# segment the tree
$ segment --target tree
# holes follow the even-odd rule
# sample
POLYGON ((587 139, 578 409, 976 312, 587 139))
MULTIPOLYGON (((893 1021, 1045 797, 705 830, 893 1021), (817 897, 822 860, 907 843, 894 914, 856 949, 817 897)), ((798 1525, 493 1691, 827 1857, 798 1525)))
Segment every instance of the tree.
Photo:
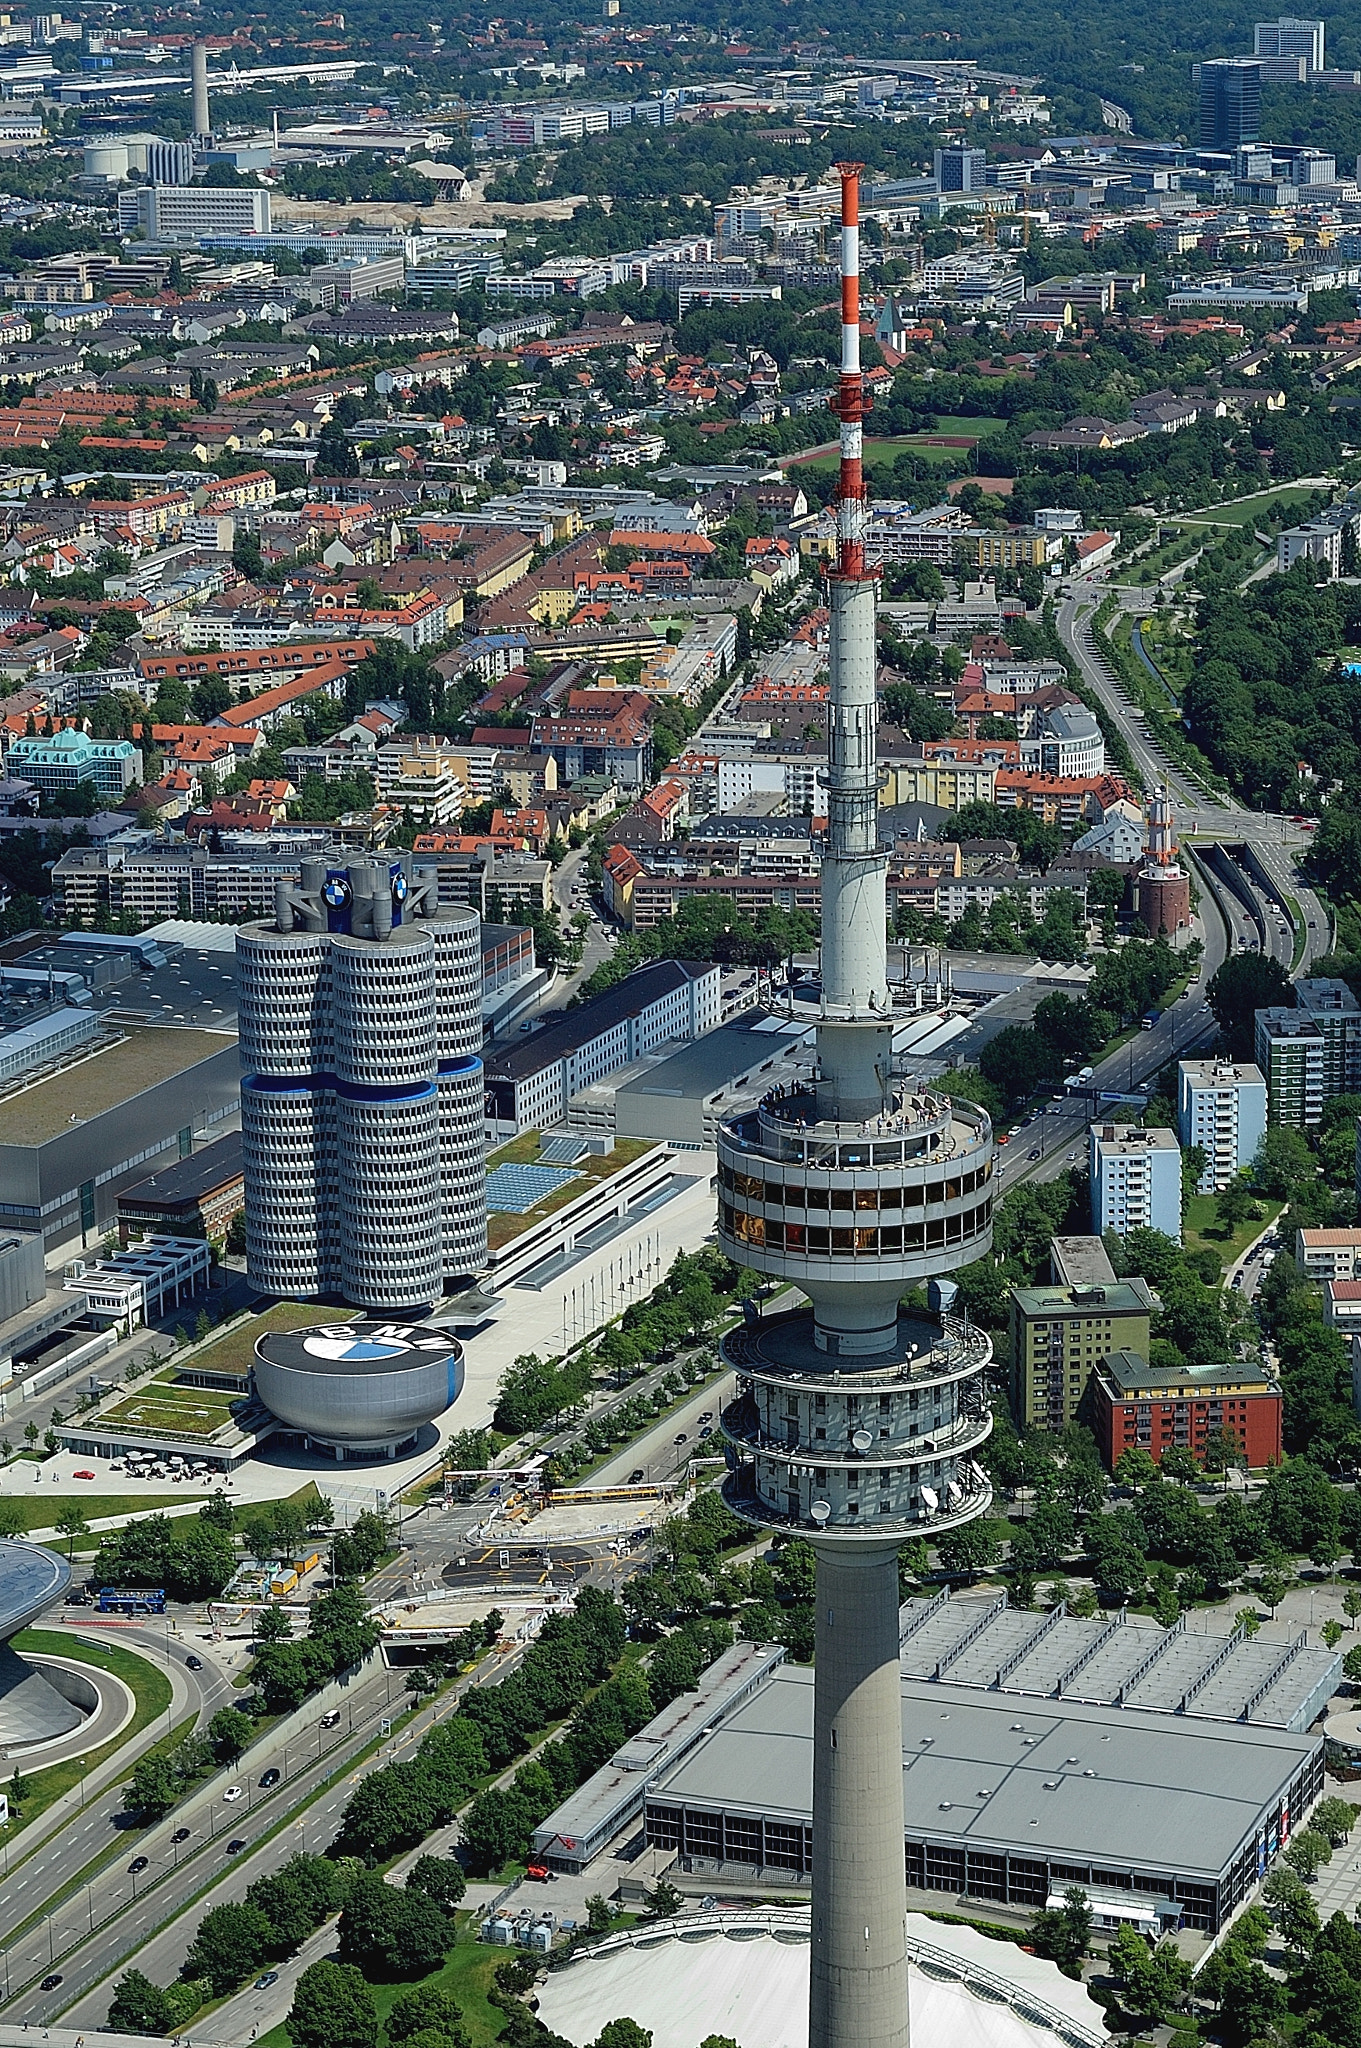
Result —
POLYGON ((79 1503, 73 1502, 64 1507, 55 1519, 54 1526, 59 1534, 68 1537, 68 1559, 73 1558, 74 1544, 78 1538, 88 1535, 89 1529, 83 1510, 79 1503))
POLYGON ((394 2002, 387 2020, 388 2042, 400 2044, 426 2033, 437 2036, 449 2048, 468 2048, 469 2036, 463 2022, 463 2013, 449 1992, 427 1984, 402 1993, 394 2002))
POLYGON ((1251 1190, 1241 1174, 1235 1174, 1215 1196, 1216 1219, 1225 1238, 1231 1237, 1234 1231, 1253 1216, 1255 1207, 1251 1190))
POLYGON ((1206 987, 1206 1000, 1225 1038, 1227 1051, 1235 1060, 1251 1060, 1254 1051, 1255 1015, 1258 1010, 1291 1003, 1293 993, 1287 971, 1274 957, 1258 952, 1246 952, 1233 955, 1222 963, 1206 987))
POLYGON ((651 2031, 643 2028, 629 2017, 614 2019, 603 2027, 595 2044, 595 2048, 652 2048, 653 2036, 651 2031))
POLYGON ((1066 1888, 1063 1907, 1056 1909, 1042 1909, 1035 1914, 1031 1924, 1030 1941, 1036 1953, 1070 1969, 1079 1966, 1087 1954, 1091 1934, 1092 1914, 1086 1893, 1079 1885, 1066 1888))
POLYGON ((379 2033, 374 1997, 358 1968, 322 1959, 300 1975, 285 2026, 295 2048, 377 2048, 379 2033))
POLYGON ((1280 1571, 1269 1570, 1262 1573, 1258 1583, 1258 1591, 1263 1602, 1274 1613, 1289 1589, 1289 1581, 1280 1571))
POLYGON ((188 1952, 181 1975, 210 1982, 215 1997, 225 1997, 262 1964, 269 1952, 273 1929, 260 1908, 244 1903, 229 1902, 210 1909, 200 1922, 188 1952))
POLYGON ((1344 1613, 1352 1627, 1355 1628, 1358 1617, 1361 1617, 1361 1589, 1354 1586, 1347 1589, 1344 1595, 1342 1604, 1344 1613))
POLYGON ((948 1573, 973 1579, 983 1572, 995 1569, 1000 1559, 1000 1545, 990 1521, 982 1519, 967 1523, 943 1536, 938 1547, 942 1567, 948 1573))
POLYGON ((128 1804, 131 1809, 149 1820, 158 1819, 172 1808, 180 1794, 180 1785, 166 1758, 162 1756, 149 1756, 140 1760, 134 1769, 129 1792, 128 1804))
POLYGON ((1360 1807, 1338 1796, 1329 1796, 1319 1801, 1310 1817, 1310 1828, 1321 1833, 1333 1848, 1339 1847, 1348 1839, 1361 1811, 1360 1807))
POLYGON ((1309 1826, 1294 1835, 1284 1853, 1284 1861, 1306 1883, 1312 1881, 1320 1869, 1332 1860, 1332 1847, 1325 1835, 1309 1826))
POLYGON ((174 2003, 169 1993, 155 1984, 140 1970, 132 1968, 119 1979, 110 2002, 108 2020, 113 2030, 130 2033, 168 2034, 175 2021, 174 2003))
POLYGON ((235 1762, 246 1750, 254 1734, 254 1724, 250 1716, 236 1708, 223 1707, 214 1714, 207 1732, 216 1759, 219 1763, 228 1764, 235 1762))
POLYGON ((1113 1475, 1118 1483, 1130 1487, 1136 1494, 1159 1479, 1159 1468, 1149 1451, 1141 1446, 1131 1446, 1122 1452, 1115 1466, 1113 1475))
POLYGON ((658 1882, 655 1888, 646 1894, 646 1911, 649 1918, 670 1918, 679 1913, 684 1903, 682 1894, 663 1877, 658 1882))
POLYGON ((1164 1452, 1161 1462, 1163 1476, 1184 1485, 1193 1484, 1201 1475, 1201 1469, 1192 1451, 1187 1446, 1173 1445, 1164 1452))
POLYGON ((406 1877, 406 1887, 422 1893, 446 1911, 450 1911, 460 1903, 466 1890, 466 1877, 461 1865, 453 1858, 422 1855, 412 1866, 406 1877))
POLYGON ((366 1873, 353 1882, 340 1919, 340 1955, 343 1961, 356 1964, 368 1980, 423 1976, 440 1967, 454 1942, 454 1922, 422 1891, 391 1887, 377 1873, 366 1873))

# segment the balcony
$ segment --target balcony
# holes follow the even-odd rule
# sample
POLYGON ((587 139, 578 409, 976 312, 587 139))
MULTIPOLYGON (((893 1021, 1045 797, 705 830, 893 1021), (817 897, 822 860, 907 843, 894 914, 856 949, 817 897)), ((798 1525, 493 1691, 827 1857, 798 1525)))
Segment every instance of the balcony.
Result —
MULTIPOLYGON (((747 1391, 721 1412, 720 1423, 724 1437, 739 1449, 798 1459, 800 1463, 826 1469, 901 1467, 945 1457, 959 1457, 978 1448, 991 1433, 993 1416, 977 1382, 962 1401, 959 1412, 946 1428, 887 1442, 873 1441, 862 1454, 848 1439, 832 1444, 775 1434, 761 1427, 757 1402, 747 1391)), ((877 1419, 872 1417, 865 1424, 868 1429, 877 1419)))
POLYGON ((725 1362, 744 1376, 779 1382, 791 1391, 801 1387, 815 1392, 866 1395, 934 1381, 966 1378, 983 1370, 992 1360, 991 1338, 964 1319, 946 1315, 940 1322, 900 1313, 894 1350, 855 1361, 836 1358, 815 1344, 812 1312, 797 1308, 775 1316, 760 1317, 729 1332, 721 1342, 725 1362))
POLYGON ((979 1466, 962 1465, 947 1490, 951 1498, 934 1512, 923 1509, 910 1513, 880 1515, 872 1498, 863 1504, 873 1512, 851 1516, 843 1509, 824 1522, 815 1522, 811 1516, 793 1515, 759 1495, 754 1464, 743 1461, 725 1479, 721 1494, 726 1505, 742 1519, 770 1530, 834 1540, 851 1548, 897 1541, 929 1531, 932 1539, 987 1512, 993 1498, 993 1487, 979 1466))

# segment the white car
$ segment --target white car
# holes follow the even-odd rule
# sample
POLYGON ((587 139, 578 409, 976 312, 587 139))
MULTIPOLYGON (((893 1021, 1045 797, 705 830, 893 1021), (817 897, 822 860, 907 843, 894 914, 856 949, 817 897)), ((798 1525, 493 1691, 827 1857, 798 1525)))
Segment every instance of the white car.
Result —
POLYGON ((235 1803, 243 1797, 242 1787, 233 1785, 226 1788, 223 1794, 224 1803, 235 1803))

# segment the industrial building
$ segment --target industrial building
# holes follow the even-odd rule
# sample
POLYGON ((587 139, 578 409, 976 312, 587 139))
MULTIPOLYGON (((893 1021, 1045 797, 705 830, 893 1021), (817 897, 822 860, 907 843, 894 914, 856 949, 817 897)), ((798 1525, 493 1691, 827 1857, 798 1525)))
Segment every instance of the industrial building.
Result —
POLYGON ((239 1107, 240 1081, 235 1037, 224 1032, 155 1025, 106 1029, 84 1059, 38 1077, 0 1102, 0 1223, 42 1233, 49 1246, 81 1233, 86 1239, 116 1227, 119 1190, 170 1151, 187 1158, 197 1134, 231 1118, 239 1107))
MULTIPOLYGON (((1045 1615, 944 1596, 902 1610, 902 1776, 907 1884, 921 1890, 1033 1910, 1070 1884, 1155 1905, 1161 1923, 1214 1934, 1256 1886, 1274 1856, 1323 1788, 1323 1743, 1306 1730, 1337 1683, 1341 1660, 1329 1651, 1203 1634, 1118 1616, 1082 1621, 1057 1609, 1045 1615)), ((715 1876, 809 1872, 812 1865, 812 1671, 782 1664, 756 1692, 649 1790, 645 1808, 648 1840, 679 1853, 684 1868, 715 1876)))
POLYGON ((720 1121, 754 1102, 777 1081, 791 1081, 799 1069, 812 1067, 812 1051, 808 1027, 748 1013, 750 1021, 724 1026, 678 1049, 664 1048, 575 1093, 568 1105, 565 1120, 572 1129, 590 1135, 656 1139, 691 1148, 712 1148, 720 1121))
POLYGON ((1218 1435, 1235 1445, 1249 1468, 1259 1469, 1282 1461, 1282 1395, 1280 1385, 1256 1365, 1237 1361, 1200 1367, 1160 1368, 1132 1350, 1117 1350, 1106 1357, 1094 1370, 1091 1422, 1106 1468, 1112 1472, 1125 1449, 1142 1448, 1159 1464, 1168 1448, 1183 1447, 1203 1459, 1209 1435, 1218 1435))
POLYGON ((1176 1136, 1171 1130, 1101 1122, 1090 1127, 1089 1156, 1093 1229, 1099 1234, 1124 1235, 1135 1228, 1156 1229, 1180 1243, 1181 1235, 1181 1155, 1176 1136))
POLYGON ((131 1239, 154 1231, 179 1236, 199 1236, 216 1241, 223 1239, 232 1220, 245 1206, 241 1134, 235 1131, 199 1151, 120 1192, 117 1207, 120 1243, 125 1249, 131 1239))
POLYGON ((535 1856, 553 1869, 578 1874, 641 1813, 648 1790, 660 1775, 681 1761, 701 1739, 744 1702, 784 1659, 783 1646, 742 1642, 723 1652, 697 1679, 695 1688, 679 1695, 539 1825, 531 1838, 535 1856))
MULTIPOLYGON (((1010 1293, 1011 1406, 1018 1425, 1056 1431, 1077 1417, 1094 1369, 1113 1351, 1127 1349, 1146 1358, 1156 1298, 1140 1276, 1118 1281, 1112 1273, 1110 1279, 1014 1289, 1010 1293)), ((1092 1240, 1055 1240, 1054 1264, 1062 1258, 1058 1245, 1090 1244, 1092 1240)))
POLYGON ((1242 1170, 1251 1165, 1267 1126, 1267 1081, 1258 1067, 1211 1060, 1184 1060, 1178 1063, 1178 1133, 1182 1148, 1201 1147, 1206 1155, 1206 1165, 1197 1185, 1200 1193, 1218 1193, 1242 1170))
POLYGON ((666 959, 645 966, 599 996, 562 1016, 523 1041, 486 1054, 487 1121, 498 1138, 510 1138, 525 1130, 549 1128, 563 1120, 570 1097, 666 1042, 701 1038, 720 1023, 722 970, 712 963, 666 959))

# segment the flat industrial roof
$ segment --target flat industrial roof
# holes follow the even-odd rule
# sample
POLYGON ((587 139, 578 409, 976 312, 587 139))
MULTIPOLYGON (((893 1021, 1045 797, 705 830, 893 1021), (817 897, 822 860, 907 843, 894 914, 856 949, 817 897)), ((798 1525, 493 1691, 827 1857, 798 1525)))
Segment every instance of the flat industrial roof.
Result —
POLYGON ((1066 1702, 1141 1708, 1154 1712, 1233 1722, 1244 1715, 1257 1727, 1304 1729, 1341 1674, 1341 1659, 1335 1652, 1259 1637, 1253 1640, 1180 1626, 1166 1632, 1153 1620, 1126 1614, 1087 1618, 1014 1610, 1001 1595, 990 1606, 976 1598, 908 1602, 901 1610, 901 1660, 905 1678, 947 1678, 952 1685, 994 1688, 1009 1696, 1063 1697, 1066 1702))
POLYGON ((35 1146, 46 1143, 77 1123, 91 1120, 163 1082, 234 1047, 234 1037, 222 1033, 158 1026, 125 1027, 124 1037, 0 1100, 0 1145, 35 1146))
MULTIPOLYGON (((912 1838, 957 1839, 961 1845, 1216 1881, 1317 1748, 1317 1740, 1272 1729, 1149 1714, 1061 1700, 1033 1699, 907 1679, 903 1680, 904 1830, 912 1838)), ((812 1822, 813 1671, 783 1666, 652 1789, 651 1800, 812 1822)))
POLYGON ((243 1170, 243 1143, 241 1133, 232 1132, 187 1158, 180 1160, 130 1187, 120 1191, 120 1202, 131 1206, 186 1204, 200 1199, 240 1178, 243 1170))
POLYGON ((812 1035, 811 1029, 788 1036, 723 1025, 700 1039, 688 1042, 662 1060, 619 1084, 616 1093, 690 1100, 699 1100, 761 1070, 773 1070, 804 1049, 812 1035))

